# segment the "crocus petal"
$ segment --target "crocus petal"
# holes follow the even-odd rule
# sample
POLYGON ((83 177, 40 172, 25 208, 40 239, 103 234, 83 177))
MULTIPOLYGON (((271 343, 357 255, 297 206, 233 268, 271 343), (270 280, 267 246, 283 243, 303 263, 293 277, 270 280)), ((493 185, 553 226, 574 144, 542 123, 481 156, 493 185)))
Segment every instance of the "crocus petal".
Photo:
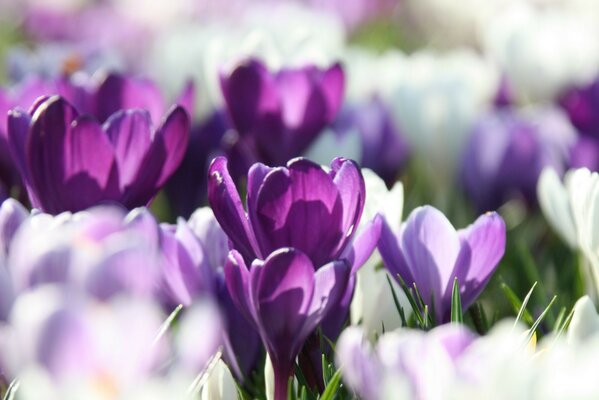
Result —
POLYGON ((155 146, 159 144, 160 151, 164 153, 165 157, 160 176, 156 184, 159 189, 175 171, 182 161, 188 146, 190 130, 190 117, 182 106, 173 106, 167 115, 163 123, 158 129, 154 138, 155 146))
POLYGON ((223 157, 217 157, 213 161, 209 169, 208 199, 215 216, 222 228, 232 241, 235 247, 244 257, 249 262, 261 255, 258 250, 253 232, 251 229, 240 198, 234 183, 229 174, 227 167, 227 160, 223 157))
MULTIPOLYGON (((473 224, 459 232, 461 244, 461 249, 454 272, 459 281, 463 308, 465 309, 480 295, 496 268, 505 251, 506 233, 506 227, 502 218, 494 211, 480 216, 473 224)), ((450 280, 446 291, 451 292, 454 282, 450 280)))
POLYGON ((340 194, 343 206, 343 217, 342 228, 346 239, 339 244, 339 248, 343 249, 345 245, 351 238, 357 229, 362 213, 364 206, 366 195, 365 183, 360 170, 356 163, 350 160, 340 159, 336 159, 331 163, 332 171, 334 174, 334 182, 337 186, 340 194))
POLYGON ((414 279, 413 283, 406 281, 408 285, 415 283, 425 302, 429 305, 434 295, 435 301, 435 311, 438 316, 444 315, 445 310, 440 307, 447 304, 444 300, 448 294, 446 290, 451 279, 457 257, 460 251, 460 242, 456 231, 446 217, 438 210, 429 206, 423 206, 413 211, 406 222, 401 238, 401 247, 403 255, 414 279))
POLYGON ((584 296, 576 302, 574 309, 574 313, 568 329, 567 336, 569 342, 582 341, 594 336, 599 332, 599 317, 592 301, 588 296, 584 296))
POLYGON ((572 248, 577 248, 577 239, 575 226, 567 191, 557 174, 552 168, 547 167, 542 172, 539 178, 537 189, 537 195, 541 209, 549 223, 557 234, 572 248))
POLYGON ((265 261, 263 266, 253 266, 253 269, 259 268, 262 272, 258 274, 252 273, 252 296, 255 306, 256 318, 262 338, 275 366, 293 362, 306 336, 302 337, 303 328, 312 306, 315 281, 315 269, 309 258, 300 251, 289 248, 284 248, 272 253, 265 261))
POLYGON ((120 74, 108 74, 98 87, 95 94, 95 114, 100 121, 105 121, 113 114, 119 110, 124 109, 143 109, 149 112, 153 121, 159 121, 164 112, 165 108, 160 91, 157 86, 148 80, 138 79, 132 79, 120 74))
MULTIPOLYGON (((347 299, 344 298, 348 290, 350 275, 350 268, 345 262, 339 261, 334 261, 318 269, 314 277, 314 293, 308 316, 302 331, 298 336, 307 336, 314 331, 319 323, 330 317, 340 319, 343 323, 347 317, 351 300, 351 296, 347 299)), ((336 340, 339 332, 328 332, 323 328, 328 338, 332 340, 336 340)), ((330 322, 326 325, 332 326, 332 331, 335 328, 334 323, 330 322)), ((350 290, 353 295, 353 281, 350 290)))
POLYGON ((8 255, 8 250, 16 231, 29 215, 26 209, 16 200, 10 198, 5 200, 0 207, 0 251, 3 256, 8 255))
POLYGON ((149 112, 142 110, 129 110, 127 111, 120 111, 112 115, 105 123, 104 128, 114 148, 115 158, 119 172, 119 182, 122 192, 131 185, 136 183, 137 178, 144 159, 152 143, 151 132, 151 122, 149 112))
POLYGON ((195 108, 195 86, 193 80, 189 80, 185 85, 182 91, 178 96, 175 102, 175 104, 182 106, 187 112, 191 116, 193 115, 195 108))
MULTIPOLYGON (((256 202, 259 190, 267 174, 273 169, 261 163, 256 163, 250 168, 248 172, 247 189, 247 204, 248 214, 254 214, 256 211, 256 202)), ((256 215, 253 215, 252 219, 256 218, 256 215)))
POLYGON ((372 348, 364 336, 362 329, 358 327, 347 327, 340 337, 336 347, 336 364, 343 369, 343 380, 349 387, 364 399, 369 400, 379 399, 378 395, 382 378, 381 366, 375 356, 372 348))
POLYGON ((161 250, 165 258, 162 270, 162 274, 166 287, 166 291, 167 295, 173 303, 189 306, 192 302, 202 291, 207 289, 209 280, 204 265, 204 254, 199 242, 187 226, 185 222, 179 221, 176 227, 166 225, 162 226, 161 250))
POLYGON ((316 266, 321 266, 338 255, 338 244, 342 237, 341 227, 343 208, 338 190, 329 175, 318 165, 304 159, 295 159, 288 164, 288 169, 276 169, 267 175, 256 199, 256 212, 249 215, 263 253, 267 254, 281 247, 293 247, 305 253, 316 266))
POLYGON ((255 129, 261 118, 272 118, 277 119, 280 112, 279 98, 273 81, 264 65, 256 60, 249 60, 237 66, 229 76, 221 74, 220 80, 223 93, 230 115, 237 130, 243 135, 255 129))
POLYGON ((102 200, 114 199, 118 194, 115 187, 116 181, 113 150, 108 138, 96 122, 87 118, 77 118, 77 111, 62 98, 54 97, 43 103, 34 114, 29 139, 26 145, 27 166, 30 173, 31 183, 44 210, 54 214, 66 210, 77 211, 96 204, 102 200))
POLYGON ((376 248, 380 238, 383 224, 383 219, 380 215, 376 215, 374 219, 366 224, 350 246, 348 246, 342 257, 347 259, 351 267, 351 273, 355 274, 361 266, 362 267, 370 257, 376 248))
POLYGON ((254 323, 254 313, 252 309, 249 290, 250 278, 250 273, 241 254, 237 250, 232 250, 227 258, 224 267, 225 278, 226 284, 231 300, 248 321, 254 323))
POLYGON ((21 176, 27 185, 29 176, 26 164, 25 148, 29 132, 29 128, 31 123, 31 117, 27 112, 17 109, 13 109, 8 113, 7 124, 7 132, 8 144, 12 159, 18 169, 21 176))
POLYGON ((436 328, 431 332, 431 336, 442 344, 452 360, 457 360, 460 355, 472 344, 476 337, 472 332, 462 325, 454 324, 445 324, 436 328))
POLYGON ((334 119, 342 105, 344 97, 345 77, 343 70, 340 64, 336 63, 324 72, 321 82, 320 88, 326 100, 327 106, 327 113, 326 118, 329 122, 334 119))
POLYGON ((399 282, 398 275, 408 284, 415 281, 414 277, 411 270, 408 266, 405 259, 400 246, 401 232, 396 236, 392 231, 385 219, 383 217, 383 222, 381 226, 381 235, 377 246, 385 266, 392 276, 399 282))

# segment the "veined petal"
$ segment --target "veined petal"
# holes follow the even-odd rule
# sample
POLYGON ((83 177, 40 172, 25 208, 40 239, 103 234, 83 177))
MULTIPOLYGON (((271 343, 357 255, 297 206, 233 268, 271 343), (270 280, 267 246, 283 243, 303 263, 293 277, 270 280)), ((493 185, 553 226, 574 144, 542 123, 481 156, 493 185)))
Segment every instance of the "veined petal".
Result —
POLYGON ((240 197, 228 171, 226 158, 222 157, 216 157, 209 168, 208 199, 217 220, 236 248, 244 257, 249 262, 257 257, 261 256, 254 235, 243 207, 240 197))
MULTIPOLYGON (((453 275, 458 278, 463 309, 467 308, 479 296, 494 272, 505 251, 506 235, 506 227, 502 218, 494 211, 480 216, 472 225, 458 232, 461 243, 461 250, 453 275)), ((451 293, 453 285, 453 279, 451 279, 445 291, 451 293)))
POLYGON ((267 175, 256 199, 256 212, 250 215, 262 252, 266 254, 282 247, 293 247, 305 253, 316 266, 324 265, 338 255, 340 243, 343 239, 342 227, 343 207, 339 192, 329 175, 318 165, 304 159, 295 159, 288 164, 288 168, 275 169, 267 175))

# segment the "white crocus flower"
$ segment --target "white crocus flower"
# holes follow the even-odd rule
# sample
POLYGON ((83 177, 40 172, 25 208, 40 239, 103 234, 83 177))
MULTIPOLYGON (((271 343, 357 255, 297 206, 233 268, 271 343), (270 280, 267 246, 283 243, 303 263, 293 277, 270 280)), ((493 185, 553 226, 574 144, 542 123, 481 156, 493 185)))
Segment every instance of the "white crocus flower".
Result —
POLYGON ((599 222, 599 174, 595 172, 591 173, 587 168, 582 168, 568 171, 564 178, 564 184, 562 184, 554 171, 546 168, 542 173, 538 183, 537 192, 541 209, 552 228, 574 249, 580 251, 590 263, 593 277, 588 279, 590 283, 593 279, 596 287, 599 268, 599 222))
POLYGON ((211 370, 206 382, 201 390, 201 400, 224 400, 236 398, 237 392, 235 382, 229 370, 222 360, 219 360, 211 370))
MULTIPOLYGON (((354 296, 350 309, 350 320, 352 324, 361 323, 368 337, 372 338, 378 333, 382 333, 382 327, 389 331, 401 326, 401 321, 389 288, 388 277, 391 281, 395 292, 407 316, 412 311, 402 290, 381 263, 381 257, 377 249, 372 256, 358 271, 354 296)), ((384 182, 377 174, 368 169, 361 169, 365 181, 367 197, 362 217, 362 225, 373 219, 378 214, 383 215, 393 231, 397 230, 401 223, 403 204, 403 185, 399 181, 395 183, 392 189, 388 190, 384 182)))
POLYGON ((491 103, 497 91, 499 83, 499 75, 494 65, 482 58, 473 51, 462 49, 445 54, 423 51, 410 55, 405 61, 402 71, 403 78, 392 94, 385 99, 390 106, 397 125, 415 151, 428 162, 433 179, 440 185, 452 182, 457 164, 466 140, 471 132, 476 119, 491 103))
POLYGON ((522 101, 550 101, 565 88, 571 85, 579 85, 591 81, 599 70, 599 43, 596 39, 599 33, 596 18, 589 17, 592 12, 585 12, 585 7, 574 7, 563 1, 543 7, 536 6, 530 2, 516 1, 488 21, 482 33, 485 53, 495 59, 505 73, 518 99, 522 101))
POLYGON ((599 316, 591 299, 587 296, 582 296, 576 303, 574 307, 574 313, 568 329, 567 338, 570 343, 584 340, 596 335, 599 333, 599 316))

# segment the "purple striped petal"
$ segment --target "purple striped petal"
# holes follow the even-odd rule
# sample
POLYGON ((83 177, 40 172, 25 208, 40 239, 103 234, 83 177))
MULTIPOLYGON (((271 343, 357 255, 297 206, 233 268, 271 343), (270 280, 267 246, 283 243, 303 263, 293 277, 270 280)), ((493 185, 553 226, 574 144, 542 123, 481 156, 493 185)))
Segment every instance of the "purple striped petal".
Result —
POLYGON ((208 199, 215 216, 222 228, 229 237, 233 243, 235 248, 239 251, 248 262, 260 256, 253 233, 251 229, 239 195, 227 168, 227 160, 223 157, 217 157, 213 161, 209 169, 208 199))
POLYGON ((316 266, 321 266, 338 256, 339 244, 343 238, 342 225, 343 207, 339 191, 328 174, 318 165, 304 159, 297 159, 290 162, 287 169, 282 168, 274 170, 267 175, 256 199, 256 212, 249 215, 263 253, 267 254, 281 247, 293 247, 305 253, 316 266))
MULTIPOLYGON (((461 251, 455 269, 454 275, 458 278, 462 300, 462 305, 465 310, 479 296, 494 272, 505 251, 506 237, 506 227, 502 218, 496 212, 490 212, 480 216, 472 225, 458 232, 461 243, 461 251)), ((451 286, 446 289, 451 291, 451 286)), ((453 281, 448 284, 453 285, 453 281)))

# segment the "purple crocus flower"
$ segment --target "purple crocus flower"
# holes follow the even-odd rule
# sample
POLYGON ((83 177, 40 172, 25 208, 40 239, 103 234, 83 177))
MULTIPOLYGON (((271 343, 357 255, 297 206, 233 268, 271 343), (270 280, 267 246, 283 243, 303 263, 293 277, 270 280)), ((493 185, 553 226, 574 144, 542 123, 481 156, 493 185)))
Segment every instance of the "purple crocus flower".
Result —
POLYGON ((572 123, 581 133, 592 136, 599 137, 599 77, 587 86, 574 88, 567 91, 560 97, 559 102, 569 116, 572 123))
POLYGON ((333 129, 339 134, 348 135, 355 129, 359 135, 362 148, 360 164, 363 168, 373 169, 389 186, 395 181, 400 169, 406 162, 409 154, 409 148, 406 140, 402 137, 387 108, 379 98, 374 98, 368 102, 344 109, 333 125, 333 129))
POLYGON ((116 112, 102 125, 91 117, 82 115, 64 98, 56 96, 37 101, 29 113, 14 109, 9 116, 8 140, 11 152, 26 187, 33 206, 49 213, 55 214, 65 211, 78 211, 103 202, 116 202, 130 208, 147 205, 178 166, 186 150, 189 134, 189 118, 182 106, 174 106, 155 130, 149 112, 142 110, 129 110, 116 112))
POLYGON ((559 110, 550 108, 542 109, 521 110, 505 107, 480 117, 464 149, 461 168, 461 177, 463 186, 476 207, 481 212, 498 208, 506 201, 518 196, 533 204, 536 200, 536 186, 539 175, 544 167, 551 166, 559 172, 566 170, 570 149, 576 139, 577 134, 565 116, 559 110))
POLYGON ((229 74, 221 73, 221 86, 228 112, 239 137, 238 145, 245 149, 237 151, 252 153, 256 161, 261 161, 271 165, 282 165, 290 159, 302 155, 326 125, 332 122, 342 103, 344 87, 344 75, 340 65, 336 64, 324 70, 311 66, 295 69, 283 69, 275 73, 270 72, 259 60, 251 59, 238 65, 229 74))
POLYGON ((232 242, 235 249, 240 252, 248 264, 255 259, 264 259, 275 250, 284 247, 292 247, 302 251, 317 267, 339 258, 349 245, 360 220, 365 200, 365 184, 359 168, 353 161, 337 158, 331 164, 331 171, 327 173, 321 166, 306 159, 298 158, 289 161, 286 167, 271 168, 259 163, 253 165, 248 174, 247 215, 242 205, 240 197, 228 171, 226 157, 215 158, 209 170, 209 202, 219 223, 232 242))
POLYGON ((451 298, 454 279, 458 278, 463 309, 466 310, 480 294, 492 275, 505 251, 506 229, 504 221, 498 214, 493 212, 482 215, 471 225, 464 229, 456 231, 447 218, 438 210, 430 206, 424 206, 414 210, 397 233, 392 232, 388 225, 384 222, 378 247, 385 266, 396 279, 399 275, 409 287, 415 284, 429 308, 434 309, 437 322, 445 322, 449 320, 451 308, 451 298))
POLYGON ((337 364, 344 370, 343 378, 350 388, 364 400, 379 400, 391 398, 406 398, 422 400, 442 398, 458 374, 458 362, 477 337, 462 325, 448 324, 434 328, 429 332, 401 329, 383 334, 373 349, 360 327, 350 327, 343 332, 336 347, 337 364))
POLYGON ((223 269, 228 252, 228 241, 209 208, 202 208, 197 210, 187 223, 180 218, 177 225, 161 224, 161 248, 164 259, 161 275, 162 296, 171 311, 178 303, 188 308, 194 301, 208 297, 216 300, 224 318, 223 358, 238 382, 244 384, 255 366, 262 350, 258 333, 240 313, 233 304, 225 285, 223 269))
POLYGON ((153 297, 159 277, 158 224, 148 210, 138 209, 127 214, 121 207, 100 206, 76 214, 64 213, 57 216, 40 213, 33 214, 23 221, 12 239, 7 258, 8 273, 16 294, 47 284, 54 283, 85 293, 103 301, 123 293, 134 294, 140 297, 153 297))
MULTIPOLYGON (((303 253, 316 268, 337 260, 346 260, 351 267, 349 281, 343 294, 322 321, 321 325, 323 334, 334 342, 338 335, 344 322, 347 318, 355 284, 355 274, 368 258, 374 249, 380 233, 381 220, 377 218, 366 224, 360 235, 353 240, 364 207, 365 187, 361 171, 353 161, 340 158, 333 160, 330 172, 326 172, 321 166, 303 158, 299 158, 289 161, 286 167, 271 168, 261 164, 254 164, 248 173, 247 214, 227 168, 227 159, 220 157, 214 160, 210 168, 208 197, 216 218, 231 241, 233 248, 239 252, 244 259, 246 265, 250 265, 255 259, 263 260, 278 249, 290 247, 303 253)), ((320 354, 313 360, 311 368, 318 369, 320 364, 320 354)), ((315 373, 316 384, 321 374, 315 373)))
POLYGON ((274 400, 286 400, 288 382, 293 373, 295 360, 305 341, 345 293, 350 273, 350 266, 344 261, 333 261, 317 269, 308 256, 299 250, 291 248, 281 248, 269 255, 264 261, 256 260, 248 267, 241 254, 234 249, 229 255, 225 268, 227 286, 234 303, 245 316, 256 325, 271 360, 275 377, 274 400))
POLYGON ((568 166, 570 168, 587 168, 592 171, 599 171, 599 138, 587 135, 580 135, 570 151, 570 156, 568 166))

